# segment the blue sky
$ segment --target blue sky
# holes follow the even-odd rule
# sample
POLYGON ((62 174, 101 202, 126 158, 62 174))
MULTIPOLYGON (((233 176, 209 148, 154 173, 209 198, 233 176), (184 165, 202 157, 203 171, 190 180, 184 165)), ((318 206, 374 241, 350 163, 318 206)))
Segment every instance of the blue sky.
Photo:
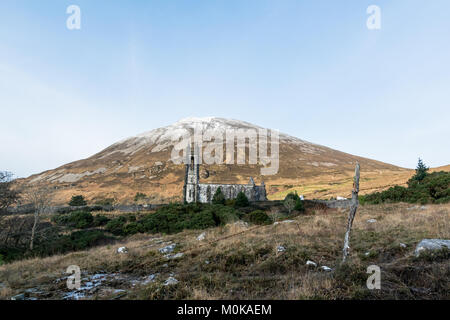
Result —
POLYGON ((9 170, 20 176, 26 176, 92 155, 120 139, 172 123, 188 116, 216 116, 243 120, 346 152, 412 168, 420 156, 430 167, 450 164, 450 40, 450 1, 382 0, 328 0, 247 0, 119 1, 5 0, 0 2, 0 110, 2 118, 0 129, 0 170, 9 170), (81 8, 81 30, 68 30, 66 8, 73 3, 81 8), (373 3, 381 8, 381 30, 368 30, 366 8, 373 3))

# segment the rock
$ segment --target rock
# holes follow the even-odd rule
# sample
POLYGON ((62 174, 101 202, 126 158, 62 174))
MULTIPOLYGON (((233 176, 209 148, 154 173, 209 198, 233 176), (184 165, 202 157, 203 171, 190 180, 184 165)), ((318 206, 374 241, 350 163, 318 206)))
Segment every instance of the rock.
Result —
POLYGON ((249 226, 247 222, 242 221, 238 221, 233 224, 244 228, 248 228, 248 226, 249 226))
POLYGON ((302 195, 300 195, 300 200, 304 201, 302 200, 304 200, 304 196, 302 195))
POLYGON ((166 263, 162 265, 162 267, 167 268, 168 266, 168 264, 166 263))
POLYGON ((206 265, 210 264, 210 261, 209 260, 205 260, 205 264, 208 264, 206 265))
POLYGON ((281 246, 278 246, 277 248, 277 252, 284 252, 286 250, 285 247, 281 246))
POLYGON ((345 200, 347 200, 347 198, 339 196, 337 196, 336 200, 340 201, 345 200))
POLYGON ((293 220, 282 220, 284 221, 275 222, 274 225, 276 225, 282 223, 291 223, 296 221, 293 220))
POLYGON ((317 267, 317 264, 314 262, 310 260, 309 259, 306 263, 306 265, 310 266, 317 267))
POLYGON ((172 276, 170 277, 165 281, 164 286, 174 285, 178 283, 179 281, 173 277, 172 276))
POLYGON ((176 244, 172 244, 170 245, 169 245, 159 249, 159 252, 163 254, 172 253, 176 246, 176 244))
POLYGON ((141 283, 146 284, 156 281, 155 280, 157 275, 156 274, 152 274, 150 275, 141 283))
POLYGON ((165 255, 165 258, 170 259, 175 259, 180 258, 184 256, 184 253, 180 253, 182 252, 178 253, 174 255, 169 254, 165 255))
POLYGON ((426 206, 422 206, 421 205, 420 210, 425 210, 428 208, 426 206))
POLYGON ((329 272, 333 270, 329 267, 327 266, 321 266, 320 269, 326 272, 329 272))
POLYGON ((374 223, 378 221, 375 219, 370 219, 366 221, 368 222, 366 223, 374 223))
POLYGON ((117 249, 117 253, 128 253, 128 248, 126 247, 121 247, 117 249))
POLYGON ((416 247, 415 251, 415 255, 418 256, 424 251, 428 250, 432 251, 435 250, 439 250, 443 248, 444 247, 446 247, 450 249, 450 240, 436 239, 423 239, 416 247))
POLYGON ((203 241, 206 237, 206 232, 204 232, 200 234, 197 238, 198 241, 203 241))
POLYGON ((402 248, 407 248, 407 245, 403 243, 401 243, 398 245, 402 248))
POLYGON ((364 255, 367 257, 370 255, 370 251, 367 252, 366 251, 364 255))
POLYGON ((23 293, 16 295, 12 297, 11 296, 11 300, 25 300, 25 294, 23 293))

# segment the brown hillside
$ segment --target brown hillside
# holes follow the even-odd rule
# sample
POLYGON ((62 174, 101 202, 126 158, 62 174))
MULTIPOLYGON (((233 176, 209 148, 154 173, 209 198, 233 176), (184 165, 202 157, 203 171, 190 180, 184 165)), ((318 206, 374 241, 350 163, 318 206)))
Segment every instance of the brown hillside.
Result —
MULTIPOLYGON (((86 159, 67 164, 58 168, 40 173, 18 181, 22 186, 39 185, 50 187, 54 193, 55 204, 66 203, 73 194, 82 194, 92 203, 102 199, 113 198, 118 202, 132 202, 135 194, 141 192, 149 196, 149 202, 156 203, 181 200, 184 175, 184 166, 175 164, 171 161, 171 151, 180 134, 191 132, 195 128, 222 130, 235 129, 262 129, 246 122, 218 118, 188 118, 169 126, 153 130, 121 141, 86 159)), ((265 182, 269 199, 281 199, 288 191, 295 190, 307 197, 326 198, 333 196, 346 196, 350 195, 352 176, 356 160, 361 164, 362 193, 384 189, 392 185, 405 183, 414 171, 377 161, 356 156, 305 141, 280 133, 279 153, 280 157, 278 174, 270 176, 262 176, 260 172, 261 165, 202 165, 202 182, 247 183, 250 177, 254 177, 257 184, 265 182)))

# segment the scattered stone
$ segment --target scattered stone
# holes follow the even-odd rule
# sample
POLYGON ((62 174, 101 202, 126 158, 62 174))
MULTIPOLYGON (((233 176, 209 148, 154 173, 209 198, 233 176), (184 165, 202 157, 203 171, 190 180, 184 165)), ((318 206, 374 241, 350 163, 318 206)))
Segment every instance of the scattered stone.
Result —
POLYGON ((208 264, 206 265, 210 264, 210 261, 209 260, 205 260, 205 264, 208 264))
POLYGON ((450 249, 450 240, 436 239, 423 239, 416 247, 415 251, 415 255, 418 256, 424 251, 429 250, 433 251, 434 250, 439 250, 443 248, 444 247, 446 247, 450 249))
POLYGON ((327 266, 321 266, 320 269, 326 272, 329 272, 333 270, 329 267, 327 266))
POLYGON ((304 200, 304 196, 302 195, 298 196, 301 198, 299 199, 303 201, 304 200))
POLYGON ((281 223, 291 223, 296 221, 293 220, 282 220, 284 221, 275 222, 274 225, 277 225, 281 223))
POLYGON ((170 245, 169 245, 159 249, 159 252, 163 254, 172 253, 176 246, 176 244, 172 244, 170 245))
POLYGON ((340 201, 347 200, 347 198, 339 196, 337 196, 336 200, 340 201))
POLYGON ((162 265, 162 267, 167 268, 168 266, 168 264, 166 263, 162 265))
POLYGON ((370 219, 366 221, 368 222, 366 223, 374 223, 378 221, 375 219, 370 219))
POLYGON ((407 248, 407 245, 403 243, 401 243, 398 245, 402 248, 407 248))
POLYGON ((277 248, 277 252, 284 252, 286 250, 284 246, 278 246, 277 248))
POLYGON ((248 228, 248 226, 249 226, 247 222, 243 221, 240 221, 242 220, 236 222, 233 224, 244 228, 248 228))
POLYGON ((126 247, 121 247, 117 249, 117 253, 128 253, 128 248, 126 247))
POLYGON ((11 300, 25 300, 25 294, 23 293, 16 295, 12 297, 11 296, 11 300))
POLYGON ((180 258, 184 256, 184 253, 180 253, 182 252, 175 254, 176 255, 169 254, 165 255, 165 258, 170 259, 175 259, 180 258))
POLYGON ((206 232, 204 232, 200 234, 197 238, 198 241, 202 241, 205 240, 206 236, 206 232))
POLYGON ((310 266, 317 267, 317 264, 314 262, 310 260, 309 259, 306 263, 306 265, 310 266))
POLYGON ((370 254, 370 251, 369 251, 364 254, 367 258, 370 254))
POLYGON ((149 283, 154 282, 157 276, 156 274, 152 274, 148 276, 143 282, 144 285, 149 283))
POLYGON ((426 206, 422 206, 421 205, 420 210, 425 210, 428 208, 426 206))
POLYGON ((178 283, 179 281, 173 277, 172 276, 170 277, 165 281, 164 286, 174 285, 178 283))

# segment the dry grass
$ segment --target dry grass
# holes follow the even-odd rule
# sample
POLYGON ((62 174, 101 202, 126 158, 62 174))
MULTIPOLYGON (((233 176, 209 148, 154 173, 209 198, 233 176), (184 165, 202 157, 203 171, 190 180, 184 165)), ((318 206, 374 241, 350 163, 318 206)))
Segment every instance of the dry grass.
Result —
POLYGON ((448 258, 435 261, 422 261, 412 257, 415 246, 422 238, 450 238, 450 205, 430 205, 424 210, 405 204, 374 205, 360 206, 355 220, 351 243, 352 248, 349 265, 339 266, 346 222, 347 211, 334 209, 312 212, 295 218, 295 222, 260 227, 248 226, 238 223, 207 230, 206 241, 196 241, 199 231, 187 231, 174 235, 136 235, 112 246, 97 247, 90 250, 63 255, 19 261, 0 267, 0 282, 5 285, 0 290, 0 298, 7 298, 28 288, 41 287, 49 292, 49 298, 60 298, 62 288, 54 284, 54 279, 61 278, 69 265, 77 265, 87 273, 104 272, 116 272, 140 276, 159 273, 157 282, 144 286, 127 287, 127 295, 123 298, 134 299, 311 299, 319 298, 332 299, 361 298, 373 299, 388 298, 448 298, 448 277, 450 273, 448 258), (367 265, 376 264, 382 268, 382 292, 369 291, 365 286, 367 265), (157 250, 170 241, 177 243, 177 251, 186 253, 181 259, 167 260, 157 250), (305 265, 307 259, 334 268, 334 272, 326 273, 305 265), (177 285, 169 287, 161 285, 171 272, 180 281, 177 285), (117 254, 116 249, 121 246, 129 247, 129 254, 117 254), (277 251, 278 245, 287 249, 283 252, 277 251), (370 218, 378 219, 376 223, 367 223, 370 218), (400 243, 406 244, 407 248, 401 248, 400 243))

